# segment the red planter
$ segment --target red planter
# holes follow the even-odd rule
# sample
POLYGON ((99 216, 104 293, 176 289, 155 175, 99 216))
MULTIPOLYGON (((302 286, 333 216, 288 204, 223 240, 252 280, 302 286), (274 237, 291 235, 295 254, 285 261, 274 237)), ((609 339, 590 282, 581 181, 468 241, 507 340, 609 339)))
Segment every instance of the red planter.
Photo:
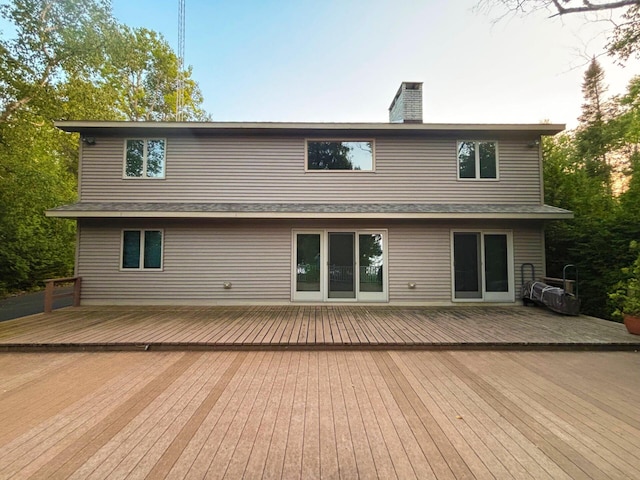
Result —
POLYGON ((624 320, 624 323, 629 333, 633 334, 640 335, 640 316, 625 315, 623 316, 624 320))

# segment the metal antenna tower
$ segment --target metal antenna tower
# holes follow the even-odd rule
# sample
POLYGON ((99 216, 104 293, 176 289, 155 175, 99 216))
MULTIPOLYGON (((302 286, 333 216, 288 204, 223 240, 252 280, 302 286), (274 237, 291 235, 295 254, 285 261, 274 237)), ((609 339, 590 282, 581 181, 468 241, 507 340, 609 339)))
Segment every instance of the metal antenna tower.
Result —
POLYGON ((183 121, 184 93, 184 78, 183 74, 184 66, 185 44, 185 0, 179 0, 178 21, 178 49, 177 53, 178 59, 178 73, 176 97, 176 121, 183 121))

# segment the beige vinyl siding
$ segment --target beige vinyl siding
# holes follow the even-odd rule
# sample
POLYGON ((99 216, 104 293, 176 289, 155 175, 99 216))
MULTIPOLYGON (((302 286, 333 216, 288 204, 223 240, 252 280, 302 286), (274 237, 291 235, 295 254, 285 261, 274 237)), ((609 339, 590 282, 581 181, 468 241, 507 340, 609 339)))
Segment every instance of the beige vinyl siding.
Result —
POLYGON ((397 302, 447 302, 451 300, 451 292, 450 229, 448 225, 425 223, 412 225, 408 224, 389 229, 389 281, 390 301, 397 302), (409 288, 408 283, 415 283, 415 289, 409 288))
MULTIPOLYGON (((524 263, 534 263, 536 280, 545 275, 544 252, 544 232, 542 226, 540 225, 536 227, 521 227, 514 230, 514 256, 516 285, 516 299, 520 296, 522 283, 521 266, 524 263)), ((525 269, 525 281, 530 280, 530 268, 525 269)))
POLYGON ((166 148, 166 177, 162 179, 122 179, 124 138, 97 137, 95 145, 83 147, 81 190, 81 201, 150 202, 289 202, 428 203, 487 203, 540 204, 540 168, 537 148, 528 148, 525 140, 499 140, 499 181, 457 181, 456 138, 408 138, 380 137, 375 139, 375 172, 305 171, 305 138, 264 136, 258 137, 228 137, 199 136, 195 137, 168 137, 166 148))
POLYGON ((529 262, 536 264, 536 272, 543 272, 543 234, 541 228, 522 226, 511 228, 505 222, 457 224, 442 222, 335 222, 331 223, 266 221, 256 222, 175 221, 167 222, 111 222, 102 224, 91 221, 80 221, 78 272, 83 278, 82 302, 108 304, 155 304, 288 303, 291 297, 292 230, 309 229, 341 229, 350 228, 366 230, 385 229, 387 233, 389 299, 391 303, 449 303, 451 299, 451 267, 450 230, 482 228, 513 230, 516 283, 516 299, 520 298, 520 263, 529 262), (121 232, 123 228, 162 228, 164 232, 164 271, 121 271, 120 266, 121 232), (232 282, 230 291, 223 288, 223 282, 232 282), (408 283, 416 283, 416 289, 409 289, 408 283))
POLYGON ((239 302, 249 299, 258 302, 288 301, 290 297, 291 239, 290 229, 262 227, 258 229, 249 225, 227 228, 223 226, 193 226, 176 224, 168 225, 128 223, 125 228, 164 228, 163 244, 164 252, 163 271, 120 271, 121 226, 115 225, 107 227, 91 226, 82 226, 81 231, 78 275, 83 277, 82 296, 84 301, 102 303, 122 303, 127 304, 142 303, 161 304, 239 302), (223 288, 223 282, 232 282, 232 287, 229 291, 223 288))

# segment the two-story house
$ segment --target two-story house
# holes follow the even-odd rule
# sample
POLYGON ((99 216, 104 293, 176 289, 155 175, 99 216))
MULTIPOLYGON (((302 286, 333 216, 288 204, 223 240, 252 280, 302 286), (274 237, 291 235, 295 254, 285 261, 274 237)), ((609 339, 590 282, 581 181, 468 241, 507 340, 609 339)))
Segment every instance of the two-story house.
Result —
POLYGON ((563 131, 564 125, 428 124, 422 123, 422 83, 403 83, 390 107, 390 123, 150 123, 82 121, 57 121, 60 130, 80 133, 79 202, 47 211, 48 216, 77 218, 78 224, 76 274, 83 277, 82 304, 221 304, 313 302, 387 302, 393 304, 449 304, 459 302, 518 302, 521 263, 533 263, 538 274, 544 274, 544 225, 547 220, 571 218, 571 212, 544 205, 540 137, 563 131))

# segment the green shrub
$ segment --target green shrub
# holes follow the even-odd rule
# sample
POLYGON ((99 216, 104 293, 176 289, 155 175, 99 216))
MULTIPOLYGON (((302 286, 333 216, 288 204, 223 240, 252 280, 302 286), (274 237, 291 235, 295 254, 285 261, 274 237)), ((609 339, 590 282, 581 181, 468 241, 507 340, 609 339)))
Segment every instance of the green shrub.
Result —
POLYGON ((615 291, 608 295, 617 308, 614 313, 615 318, 619 318, 624 314, 636 316, 640 316, 640 246, 637 241, 632 241, 630 245, 631 252, 639 251, 638 255, 631 266, 621 269, 625 279, 619 282, 615 286, 615 291))

